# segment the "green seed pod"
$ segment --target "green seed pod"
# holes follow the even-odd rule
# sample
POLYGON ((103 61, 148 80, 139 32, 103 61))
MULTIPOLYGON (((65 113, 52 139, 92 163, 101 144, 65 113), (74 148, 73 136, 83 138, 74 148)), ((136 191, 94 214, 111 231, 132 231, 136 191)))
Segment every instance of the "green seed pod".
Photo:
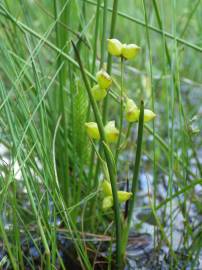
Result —
POLYGON ((125 59, 129 60, 135 58, 138 53, 139 53, 140 49, 140 47, 139 47, 135 44, 123 44, 122 47, 122 55, 125 59))
POLYGON ((130 199, 132 195, 132 192, 120 191, 116 192, 118 193, 118 199, 120 203, 122 203, 130 199))
MULTIPOLYGON (((123 203, 130 199, 132 195, 132 193, 130 192, 122 191, 118 191, 117 193, 119 202, 122 203, 123 203)), ((102 204, 103 211, 104 210, 106 210, 112 207, 113 205, 113 199, 112 195, 107 195, 109 196, 104 197, 102 204)))
POLYGON ((126 102, 125 112, 126 114, 126 120, 129 122, 137 122, 139 118, 140 111, 133 100, 128 98, 126 102))
POLYGON ((112 79, 110 75, 103 69, 101 69, 98 73, 97 71, 96 78, 98 83, 100 87, 100 88, 104 89, 108 89, 111 85, 112 83, 112 79))
POLYGON ((103 199, 102 206, 103 210, 106 210, 112 207, 113 205, 113 197, 111 196, 107 196, 103 199))
POLYGON ((100 136, 98 128, 97 123, 93 122, 87 122, 89 123, 85 123, 86 130, 88 135, 91 139, 99 140, 100 138, 100 136))
POLYGON ((144 112, 144 122, 148 122, 152 120, 156 117, 156 114, 151 111, 152 110, 145 109, 144 112))
MULTIPOLYGON (((112 207, 113 205, 113 200, 111 184, 106 180, 104 180, 101 185, 102 191, 104 195, 103 203, 102 204, 102 208, 106 210, 107 209, 112 207)), ((119 202, 122 203, 130 199, 132 195, 132 193, 131 192, 121 191, 117 191, 117 194, 119 202)))
POLYGON ((111 55, 116 56, 121 56, 122 50, 122 43, 117 39, 109 39, 107 40, 108 42, 108 51, 111 55))
POLYGON ((105 179, 102 183, 101 188, 102 186, 102 190, 105 196, 111 196, 112 195, 112 191, 111 184, 106 180, 105 179))
POLYGON ((100 88, 100 87, 98 84, 94 86, 91 88, 91 91, 93 96, 96 101, 101 101, 107 94, 107 93, 106 89, 100 88))
POLYGON ((104 128, 105 133, 106 137, 106 141, 110 143, 116 142, 118 138, 119 132, 119 131, 115 126, 115 121, 110 121, 104 128))
MULTIPOLYGON (((129 122, 137 122, 139 119, 140 110, 139 109, 136 105, 132 99, 127 99, 126 104, 125 110, 126 116, 126 120, 129 122)), ((151 110, 145 109, 144 110, 144 122, 148 122, 155 118, 157 116, 151 110)))

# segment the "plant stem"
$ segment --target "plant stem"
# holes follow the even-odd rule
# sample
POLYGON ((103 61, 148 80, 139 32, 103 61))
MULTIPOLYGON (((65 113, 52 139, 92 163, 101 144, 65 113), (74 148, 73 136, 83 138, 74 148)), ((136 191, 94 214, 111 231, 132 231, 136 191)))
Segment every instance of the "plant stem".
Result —
MULTIPOLYGON (((100 11, 100 7, 101 1, 99 0, 97 0, 96 18, 96 21, 94 33, 93 54, 92 67, 92 74, 95 75, 96 60, 97 54, 97 45, 98 37, 99 27, 100 11)), ((91 149, 91 154, 89 170, 88 178, 91 179, 92 179, 93 171, 94 161, 95 157, 95 153, 93 147, 91 149)), ((94 184, 98 184, 95 182, 97 182, 95 178, 95 181, 93 181, 94 184)), ((89 112, 90 110, 90 102, 89 104, 89 112)), ((92 180, 91 183, 92 187, 93 186, 92 184, 92 180)), ((92 79, 92 83, 94 82, 92 79)))
POLYGON ((131 190, 132 194, 132 197, 129 202, 128 215, 128 216, 125 221, 124 226, 122 242, 122 248, 121 255, 123 259, 125 256, 125 252, 128 240, 129 233, 134 207, 136 197, 138 180, 139 174, 140 162, 141 158, 142 142, 143 136, 144 116, 144 103, 145 102, 141 101, 140 110, 139 123, 138 128, 137 147, 135 159, 134 170, 132 182, 132 186, 131 190))
MULTIPOLYGON (((118 0, 114 0, 113 5, 112 17, 111 22, 111 26, 110 37, 108 38, 112 38, 114 37, 116 22, 118 6, 118 0)), ((103 123, 106 124, 107 119, 108 107, 108 95, 107 95, 104 101, 103 108, 103 116, 102 114, 103 119, 103 123)), ((108 53, 107 70, 108 74, 111 74, 112 62, 112 56, 108 53)))
MULTIPOLYGON (((112 192, 114 205, 114 211, 116 230, 116 269, 121 269, 121 256, 120 258, 121 252, 121 232, 120 213, 119 204, 117 192, 116 181, 116 172, 112 158, 109 152, 105 146, 104 148, 104 152, 108 170, 111 184, 112 188, 112 192)), ((91 92, 90 86, 85 73, 80 57, 79 53, 76 47, 73 42, 72 42, 75 53, 79 64, 83 80, 88 94, 89 98, 94 114, 98 127, 100 135, 102 141, 104 146, 106 145, 106 140, 104 130, 104 128, 99 110, 95 100, 94 99, 91 92)))
POLYGON ((18 270, 19 269, 17 264, 16 263, 15 259, 12 252, 8 238, 4 228, 4 226, 1 219, 0 220, 0 228, 1 236, 3 239, 5 247, 6 246, 8 253, 9 257, 11 261, 12 266, 14 270, 18 270))
POLYGON ((104 0, 103 18, 102 32, 101 45, 101 53, 100 64, 100 68, 104 67, 103 66, 105 53, 106 36, 107 24, 107 12, 108 4, 108 0, 104 0))
POLYGON ((92 69, 92 73, 94 76, 96 64, 97 50, 97 42, 99 29, 99 25, 100 11, 100 6, 101 0, 97 0, 96 18, 95 30, 94 35, 93 53, 92 69))
MULTIPOLYGON (((102 68, 104 63, 105 51, 106 38, 107 22, 107 10, 108 0, 104 0, 104 4, 103 17, 103 26, 102 31, 101 48, 101 53, 100 64, 100 68, 102 68)), ((94 180, 95 178, 95 183, 99 182, 98 181, 99 172, 100 166, 100 162, 98 158, 95 171, 94 180)), ((99 153, 102 153, 102 144, 100 141, 99 149, 99 153)))
MULTIPOLYGON (((67 127, 67 122, 65 108, 67 100, 65 89, 65 85, 67 77, 67 68, 62 58, 61 53, 58 58, 57 65, 58 69, 62 64, 62 67, 59 73, 59 92, 60 92, 58 100, 57 99, 59 112, 62 116, 61 120, 61 124, 64 132, 60 134, 60 138, 58 148, 59 149, 58 154, 60 178, 62 189, 63 194, 66 204, 70 199, 70 192, 68 192, 69 188, 69 172, 68 174, 69 169, 68 150, 67 141, 68 134, 67 127)), ((66 46, 68 35, 67 37, 67 32, 64 28, 59 28, 58 22, 56 24, 56 43, 57 47, 61 49, 62 51, 66 50, 66 46)), ((62 23, 66 25, 67 21, 68 8, 65 5, 65 0, 61 0, 61 10, 65 6, 65 7, 61 15, 61 19, 62 23)), ((54 3, 55 20, 58 20, 57 1, 55 0, 54 3)))
POLYGON ((116 151, 115 161, 117 164, 118 158, 118 157, 120 149, 121 138, 122 134, 123 122, 123 93, 124 89, 123 91, 123 81, 124 69, 123 71, 124 67, 124 60, 122 56, 121 59, 121 87, 120 104, 120 116, 119 131, 118 142, 117 140, 116 151))
POLYGON ((140 112, 138 129, 137 146, 135 161, 133 177, 132 182, 132 187, 131 191, 133 194, 131 199, 129 203, 128 223, 129 227, 131 222, 134 206, 136 196, 137 188, 139 173, 140 163, 141 157, 142 143, 143 135, 144 117, 144 103, 145 102, 141 101, 140 112))

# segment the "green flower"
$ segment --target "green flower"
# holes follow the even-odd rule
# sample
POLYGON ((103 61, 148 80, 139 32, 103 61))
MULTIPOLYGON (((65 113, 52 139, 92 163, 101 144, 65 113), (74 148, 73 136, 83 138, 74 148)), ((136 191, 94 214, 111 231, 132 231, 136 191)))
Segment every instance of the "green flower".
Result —
POLYGON ((156 114, 150 110, 146 109, 144 111, 144 122, 147 122, 153 120, 156 116, 156 114))
POLYGON ((122 55, 125 59, 129 60, 136 57, 136 56, 139 52, 141 48, 135 44, 123 44, 122 47, 122 55))
POLYGON ((96 78, 98 83, 100 87, 100 88, 104 89, 108 89, 111 85, 112 83, 112 79, 110 75, 103 69, 101 69, 98 73, 97 71, 96 78))
POLYGON ((109 39, 107 40, 108 42, 108 51, 111 55, 116 56, 121 56, 122 50, 122 43, 117 39, 109 39))
POLYGON ((104 128, 106 139, 107 142, 112 143, 117 141, 119 135, 119 131, 115 126, 115 121, 112 121, 108 122, 106 126, 104 128))
POLYGON ((139 112, 140 112, 138 108, 133 100, 128 98, 126 102, 125 112, 126 114, 126 120, 129 122, 134 122, 138 121, 139 117, 139 112))
POLYGON ((97 123, 93 122, 88 122, 86 123, 85 124, 86 129, 88 136, 92 139, 99 140, 100 138, 100 136, 98 128, 97 123))
MULTIPOLYGON (((102 204, 102 208, 105 210, 111 208, 113 205, 113 200, 111 184, 106 180, 105 179, 102 183, 102 191, 104 195, 104 198, 102 204)), ((122 191, 118 191, 117 193, 119 202, 122 203, 123 203, 130 199, 132 195, 132 193, 130 192, 122 191)))
MULTIPOLYGON (((128 98, 126 102, 125 112, 126 116, 126 120, 129 122, 137 122, 139 120, 139 116, 140 112, 139 108, 138 108, 133 100, 128 98)), ((144 109, 144 122, 148 122, 152 120, 156 117, 156 114, 150 110, 148 109, 144 109)))
POLYGON ((107 93, 106 89, 101 88, 100 85, 96 84, 98 85, 93 86, 91 89, 92 94, 95 100, 97 101, 101 101, 107 94, 107 93))

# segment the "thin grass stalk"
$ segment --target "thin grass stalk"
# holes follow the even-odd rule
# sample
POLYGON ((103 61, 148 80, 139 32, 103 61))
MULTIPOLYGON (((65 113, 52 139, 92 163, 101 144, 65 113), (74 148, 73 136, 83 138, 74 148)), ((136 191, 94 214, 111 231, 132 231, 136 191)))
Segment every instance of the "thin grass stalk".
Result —
MULTIPOLYGON (((109 38, 113 38, 115 34, 116 22, 117 18, 118 4, 118 0, 114 0, 113 3, 112 15, 111 22, 111 27, 110 34, 109 38)), ((112 58, 111 54, 108 53, 107 67, 107 71, 110 75, 111 74, 112 64, 112 58)))
MULTIPOLYGON (((96 16, 96 20, 94 34, 93 51, 93 55, 92 68, 91 72, 94 76, 95 74, 96 61, 97 55, 97 45, 99 29, 100 12, 100 8, 101 0, 97 0, 96 16)), ((95 153, 92 146, 91 148, 91 155, 90 159, 89 174, 88 178, 91 179, 92 179, 94 163, 95 155, 95 153)), ((90 102, 89 104, 89 111, 90 109, 90 102)), ((92 181, 95 182, 96 184, 96 181, 92 181)), ((90 116, 90 113, 89 114, 90 116)))
POLYGON ((57 234, 56 236, 57 230, 57 215, 55 206, 53 206, 52 214, 53 222, 53 226, 52 224, 50 232, 51 246, 51 270, 54 270, 55 266, 54 268, 56 262, 57 246, 57 234))
MULTIPOLYGON (((104 0, 103 18, 102 23, 102 29, 101 44, 101 48, 100 65, 100 69, 103 68, 105 56, 105 52, 107 35, 107 14, 108 0, 104 0)), ((97 161, 94 175, 93 179, 96 186, 97 186, 98 182, 98 178, 100 169, 100 161, 98 158, 97 161)), ((96 204, 94 204, 92 209, 93 215, 91 216, 96 216, 96 204)), ((100 141, 99 148, 99 153, 102 153, 102 144, 100 141)), ((92 228, 95 228, 95 223, 94 225, 95 219, 96 218, 92 218, 92 228)), ((93 159, 93 156, 92 157, 93 159)), ((92 169, 91 170, 92 172, 92 169)))
MULTIPOLYGON (((112 192, 114 204, 114 214, 115 218, 116 234, 116 265, 117 269, 121 269, 121 239, 120 212, 118 199, 116 183, 115 169, 114 166, 113 161, 106 147, 104 147, 104 151, 108 169, 111 184, 112 188, 112 192)), ((75 53, 80 67, 82 77, 87 91, 94 114, 98 127, 100 134, 101 139, 105 146, 106 144, 106 140, 104 130, 104 128, 99 110, 97 106, 96 102, 93 97, 91 91, 90 86, 85 73, 80 57, 79 53, 73 42, 72 42, 75 53)))
POLYGON ((96 20, 94 34, 93 50, 93 54, 92 69, 92 73, 94 76, 95 72, 96 63, 97 53, 97 44, 99 29, 100 12, 100 8, 101 0, 97 0, 96 18, 96 20))
POLYGON ((7 249, 9 257, 11 261, 12 266, 14 270, 19 270, 19 268, 15 260, 17 258, 14 258, 13 253, 11 249, 9 241, 7 235, 5 231, 4 226, 0 217, 0 229, 1 235, 3 239, 5 245, 7 249))
MULTIPOLYGON (((26 5, 23 0, 19 0, 21 9, 22 9, 24 17, 25 17, 25 21, 28 26, 31 26, 32 24, 30 13, 27 10, 28 7, 26 5)), ((34 48, 35 46, 35 41, 32 35, 30 35, 30 38, 27 34, 26 36, 26 40, 28 44, 30 43, 34 48)), ((38 56, 39 55, 35 55, 36 59, 41 75, 44 76, 44 74, 41 62, 38 56)), ((43 81, 44 87, 46 87, 46 83, 44 82, 43 81)), ((33 56, 31 60, 32 63, 34 59, 34 58, 33 56)), ((16 27, 15 24, 14 27, 16 27)), ((30 55, 32 56, 32 54, 30 55)), ((31 49, 31 46, 30 47, 31 49)), ((43 123, 42 124, 43 126, 43 123)))
MULTIPOLYGON (((142 1, 143 7, 145 20, 146 28, 146 36, 149 54, 149 71, 151 84, 152 100, 152 110, 155 112, 154 100, 155 98, 154 94, 153 79, 152 57, 151 45, 150 40, 150 35, 148 25, 148 18, 147 9, 146 5, 145 0, 142 1)), ((154 135, 153 137, 153 163, 152 161, 153 167, 153 174, 154 192, 154 206, 156 206, 157 190, 157 184, 158 186, 156 171, 157 173, 156 166, 156 140, 154 135)), ((157 235, 158 230, 155 227, 154 236, 154 246, 156 245, 157 235)), ((153 134, 155 134, 155 122, 154 120, 152 124, 153 134)))
MULTIPOLYGON (((84 1, 82 5, 82 14, 83 18, 82 18, 85 24, 86 20, 86 1, 84 1)), ((82 26, 81 27, 82 29, 82 26)))
MULTIPOLYGON (((174 50, 172 60, 168 49, 168 48, 166 40, 164 38, 165 49, 166 53, 167 61, 172 73, 172 81, 173 83, 171 93, 170 103, 169 110, 171 107, 171 121, 172 125, 171 130, 168 123, 168 129, 170 134, 169 163, 169 189, 170 195, 172 195, 173 181, 173 162, 174 164, 173 156, 175 155, 173 147, 174 147, 174 132, 173 128, 174 122, 174 112, 175 92, 176 92, 179 104, 179 112, 180 124, 182 132, 183 150, 184 151, 185 144, 184 137, 184 127, 182 122, 184 121, 186 126, 186 120, 184 111, 181 99, 181 96, 179 82, 179 75, 177 71, 178 69, 178 58, 176 53, 177 49, 176 27, 175 14, 173 17, 174 46, 175 48, 174 50)), ((160 14, 156 0, 152 0, 153 3, 156 16, 160 29, 163 29, 163 25, 161 19, 160 14)), ((170 223, 170 227, 171 247, 172 245, 172 237, 173 233, 172 230, 173 224, 172 226, 173 221, 172 212, 172 200, 170 203, 170 217, 171 221, 170 223)), ((184 203, 184 207, 180 207, 185 220, 187 219, 186 214, 186 210, 184 212, 183 208, 186 209, 186 198, 185 197, 184 203)), ((175 12, 175 7, 174 9, 175 2, 172 2, 173 12, 175 12)), ((171 263, 171 268, 174 267, 173 264, 173 259, 171 263)), ((183 165, 183 170, 184 168, 187 172, 186 166, 184 167, 183 165)), ((182 164, 184 164, 184 160, 182 158, 182 164)), ((187 226, 190 222, 186 222, 187 226)), ((186 164, 187 162, 189 160, 186 160, 186 164)), ((169 120, 168 118, 168 122, 169 124, 169 120)))
MULTIPOLYGON (((155 100, 153 82, 153 77, 152 58, 152 54, 150 40, 150 36, 148 26, 148 17, 146 5, 145 0, 142 1, 143 4, 144 14, 146 26, 146 37, 148 46, 149 54, 149 69, 151 85, 152 99, 152 109, 155 113, 155 109, 154 102, 155 100)), ((157 182, 156 171, 156 150, 155 152, 156 140, 154 135, 153 141, 153 172, 154 190, 154 206, 156 203, 157 182)), ((155 121, 153 121, 152 129, 153 133, 154 134, 155 134, 155 121)))
MULTIPOLYGON (((171 121, 171 126, 169 120, 168 125, 168 131, 170 128, 169 135, 169 173, 168 188, 168 192, 169 196, 172 196, 173 192, 173 180, 174 172, 173 174, 174 161, 173 157, 174 145, 174 139, 175 141, 174 135, 175 131, 174 129, 175 101, 175 90, 174 92, 175 86, 174 80, 175 76, 175 60, 173 55, 173 59, 171 61, 171 71, 173 75, 173 79, 171 83, 171 87, 170 96, 168 96, 169 104, 169 109, 171 121)), ((170 224, 170 239, 171 247, 173 244, 173 201, 171 200, 169 204, 169 208, 170 224)), ((171 253, 170 269, 172 270, 174 267, 174 263, 172 254, 171 253)))
POLYGON ((125 253, 128 241, 130 227, 134 210, 136 196, 138 183, 139 172, 141 156, 142 144, 143 137, 144 117, 144 103, 145 102, 141 101, 140 110, 139 120, 138 129, 137 144, 137 148, 135 158, 134 168, 133 170, 132 189, 131 187, 132 196, 128 203, 128 209, 127 216, 125 216, 125 220, 123 224, 122 247, 121 254, 121 256, 123 261, 125 257, 125 253))
POLYGON ((156 206, 156 210, 159 210, 160 209, 172 200, 178 197, 179 195, 184 194, 189 191, 191 190, 189 189, 195 189, 193 188, 197 185, 201 185, 202 183, 202 179, 196 179, 195 181, 194 179, 190 185, 188 185, 175 193, 171 196, 167 198, 160 203, 156 206))
MULTIPOLYGON (((55 206, 57 210, 56 211, 58 215, 59 213, 61 217, 64 224, 69 230, 71 237, 74 242, 77 251, 79 256, 83 259, 83 262, 85 269, 91 269, 89 259, 87 255, 86 257, 86 252, 84 249, 82 241, 80 240, 77 232, 76 223, 72 221, 72 219, 70 215, 73 210, 80 205, 78 202, 77 206, 75 206, 67 209, 64 200, 60 195, 61 194, 60 189, 58 178, 55 157, 56 159, 55 150, 55 144, 56 138, 60 124, 61 119, 61 115, 57 121, 56 127, 55 128, 53 142, 52 151, 53 159, 54 173, 55 183, 57 188, 55 188, 52 197, 55 206), (75 237, 77 239, 74 241, 75 237)), ((52 193, 52 191, 49 192, 52 193)))
MULTIPOLYGON (((117 14, 118 15, 121 17, 133 22, 144 27, 146 26, 145 22, 136 18, 133 17, 123 12, 118 11, 117 14)), ((196 45, 181 38, 176 37, 177 42, 186 46, 199 52, 202 52, 202 47, 196 45)), ((170 39, 174 39, 175 37, 170 33, 149 24, 148 27, 151 30, 161 35, 166 35, 164 36, 170 39)), ((92 5, 96 5, 97 4, 93 1, 89 0, 85 0, 86 2, 92 5)), ((108 8, 108 11, 113 12, 113 10, 112 8, 108 8)), ((102 8, 104 8, 102 4, 101 7, 102 8)))
MULTIPOLYGON (((197 9, 201 1, 202 0, 199 0, 194 3, 195 5, 193 7, 189 15, 182 31, 181 32, 180 37, 181 39, 184 35, 189 25, 191 20, 197 9)), ((190 2, 190 6, 194 5, 193 4, 192 2, 190 2)))
MULTIPOLYGON (((183 105, 182 102, 180 90, 180 83, 179 76, 179 72, 177 73, 172 73, 172 77, 174 82, 175 89, 177 94, 179 104, 180 120, 181 122, 183 119, 185 126, 183 129, 183 132, 188 130, 188 126, 186 120, 186 118, 183 105)), ((157 19, 158 24, 161 30, 162 29, 163 31, 163 26, 158 7, 156 0, 152 0, 153 2, 155 12, 157 19)), ((171 70, 172 68, 172 64, 170 55, 166 39, 165 40, 165 35, 163 35, 163 40, 165 48, 167 61, 170 68, 171 70)), ((177 50, 177 40, 176 33, 173 36, 174 41, 175 51, 177 50)), ((196 160, 196 162, 199 172, 201 171, 201 167, 197 161, 197 158, 195 158, 196 160)), ((183 166, 184 169, 188 167, 188 164, 185 163, 185 166, 183 166)), ((192 173, 189 169, 189 174, 193 175, 192 174, 192 173)), ((182 162, 179 163, 183 164, 184 163, 183 159, 182 162)), ((193 149, 193 154, 194 152, 194 147, 192 147, 193 149)), ((177 32, 175 30, 174 28, 174 32, 177 32)), ((177 63, 178 65, 178 60, 177 63)), ((182 126, 182 121, 181 124, 182 126)), ((184 136, 183 139, 184 141, 184 136)))
POLYGON ((104 0, 103 18, 102 29, 101 47, 101 51, 100 64, 100 68, 102 68, 104 63, 104 59, 106 46, 106 41, 107 37, 106 39, 107 33, 107 12, 108 4, 108 0, 104 0))
MULTIPOLYGON (((11 237, 15 244, 15 248, 12 252, 12 256, 18 261, 18 269, 24 269, 23 254, 21 246, 20 235, 20 231, 19 220, 17 216, 18 209, 17 194, 17 184, 14 175, 14 169, 15 158, 14 158, 11 163, 12 165, 12 169, 10 169, 10 172, 6 173, 5 176, 6 177, 11 189, 11 192, 9 192, 9 200, 11 201, 12 213, 12 224, 11 237)), ((3 237, 5 244, 8 249, 8 253, 11 260, 11 264, 15 267, 13 259, 11 256, 11 251, 9 241, 6 235, 6 231, 1 229, 3 237)), ((11 156, 13 157, 15 153, 14 149, 12 149, 11 152, 11 156)), ((1 226, 3 226, 3 221, 1 221, 1 226)))
MULTIPOLYGON (((179 105, 178 109, 179 113, 180 135, 181 139, 182 157, 183 162, 188 165, 189 161, 186 136, 184 121, 187 126, 182 101, 180 88, 179 60, 177 44, 176 37, 174 40, 174 48, 175 68, 175 81, 176 87, 178 91, 177 92, 179 105)), ((187 205, 187 195, 185 192, 184 196, 184 200, 183 203, 179 202, 180 208, 181 211, 184 218, 184 225, 185 231, 183 239, 183 243, 185 248, 188 248, 189 244, 188 235, 191 235, 189 228, 190 228, 189 223, 189 218, 188 213, 189 211, 187 205)), ((173 13, 173 31, 175 38, 176 36, 176 11, 175 13, 176 7, 176 1, 173 1, 172 7, 173 13)), ((183 186, 187 186, 188 183, 187 178, 188 173, 186 168, 182 168, 183 180, 183 186)))
POLYGON ((20 269, 24 270, 23 253, 21 247, 20 234, 19 223, 18 223, 19 221, 17 217, 18 206, 17 201, 17 188, 15 179, 14 180, 11 184, 12 190, 12 197, 13 215, 13 225, 14 237, 16 246, 16 250, 15 251, 17 254, 18 260, 19 258, 19 263, 20 269))
MULTIPOLYGON (((104 0, 103 20, 102 29, 101 47, 100 67, 100 69, 103 68, 105 55, 106 40, 107 24, 107 12, 108 0, 104 0)), ((94 180, 95 178, 95 183, 97 183, 100 167, 100 162, 98 158, 96 166, 94 180)), ((100 143, 99 148, 99 153, 103 152, 102 151, 102 143, 100 143)))
MULTIPOLYGON (((59 73, 59 88, 60 92, 58 101, 59 105, 59 111, 62 116, 61 123, 64 134, 61 134, 58 157, 60 161, 60 173, 61 171, 60 179, 62 187, 63 196, 67 204, 70 199, 70 195, 71 193, 69 189, 70 188, 69 181, 69 172, 68 174, 69 168, 68 148, 67 141, 68 134, 67 127, 67 123, 66 112, 65 107, 67 103, 67 95, 65 91, 65 85, 67 77, 67 67, 63 61, 62 57, 63 56, 59 55, 57 63, 57 68, 59 68, 62 64, 63 66, 59 73), (61 145, 63 141, 64 145, 61 145)), ((67 31, 63 29, 59 28, 58 22, 56 22, 56 43, 57 47, 61 49, 62 51, 66 50, 67 42, 67 31)), ((65 7, 61 15, 61 20, 63 24, 67 23, 68 10, 69 10, 66 4, 66 0, 62 0, 61 3, 62 9, 64 5, 65 7)), ((58 4, 56 0, 54 0, 54 6, 55 20, 58 21, 58 15, 57 6, 58 4)))
MULTIPOLYGON (((113 8, 111 22, 111 27, 110 34, 109 38, 113 38, 115 33, 116 22, 117 16, 118 4, 118 0, 114 0, 113 4, 113 8)), ((109 99, 108 93, 105 99, 104 98, 103 111, 102 117, 103 119, 103 123, 106 124, 108 111, 108 97, 109 99)), ((109 74, 111 74, 112 62, 112 58, 111 54, 108 53, 107 68, 108 75, 109 74)))
MULTIPOLYGON (((48 261, 50 261, 50 252, 47 240, 45 234, 40 217, 39 217, 36 204, 34 198, 32 194, 31 188, 26 174, 24 168, 21 169, 22 172, 23 178, 24 176, 26 188, 28 193, 31 205, 34 212, 42 239, 42 243, 44 244, 45 252, 48 261)), ((8 100, 5 106, 5 110, 11 135, 15 149, 19 148, 18 147, 17 139, 16 137, 18 133, 16 129, 16 124, 11 116, 12 115, 10 107, 10 103, 8 100)), ((5 98, 5 92, 4 87, 1 83, 1 91, 3 99, 5 98)), ((19 156, 19 163, 22 163, 24 159, 23 157, 19 156)))
MULTIPOLYGON (((106 40, 107 26, 107 14, 108 4, 108 0, 105 0, 104 3, 103 22, 103 27, 101 45, 101 57, 100 66, 102 69, 104 62, 104 57, 106 40)), ((114 36, 116 21, 118 6, 118 1, 116 0, 114 0, 113 5, 113 10, 112 14, 111 23, 110 38, 112 38, 114 36)), ((107 118, 107 110, 109 94, 108 93, 103 102, 103 110, 102 115, 103 123, 106 124, 107 118)), ((107 70, 108 74, 111 74, 111 67, 112 57, 108 52, 107 66, 107 70)), ((95 181, 97 182, 98 177, 100 168, 100 162, 98 158, 95 171, 95 181)), ((102 151, 102 143, 100 143, 99 150, 100 154, 102 151)))
MULTIPOLYGON (((49 178, 47 173, 48 171, 47 152, 48 154, 49 140, 47 134, 47 117, 46 113, 45 104, 42 100, 39 110, 40 125, 40 129, 42 136, 42 146, 43 144, 42 151, 42 159, 41 163, 44 169, 43 172, 43 178, 46 183, 50 182, 50 178, 49 178)), ((36 65, 35 60, 32 56, 31 47, 30 49, 31 45, 29 43, 29 39, 27 36, 27 41, 29 50, 30 52, 32 64, 32 70, 33 68, 35 86, 37 93, 37 98, 39 103, 42 95, 43 95, 42 91, 43 87, 41 86, 40 79, 38 74, 36 65)), ((46 196, 46 203, 44 206, 45 211, 43 211, 43 215, 45 219, 47 224, 48 224, 49 220, 49 211, 46 210, 50 208, 49 207, 50 198, 47 193, 46 196)), ((48 258, 47 263, 47 269, 51 267, 50 265, 50 261, 48 258)))
POLYGON ((116 152, 115 159, 116 165, 117 163, 120 150, 121 139, 122 135, 123 123, 123 116, 124 110, 123 112, 124 99, 123 101, 124 95, 124 89, 123 89, 124 87, 123 83, 124 77, 124 60, 122 56, 121 59, 121 85, 120 102, 120 110, 119 127, 119 134, 116 147, 116 152))
MULTIPOLYGON (((172 196, 173 180, 173 154, 174 136, 174 132, 173 128, 174 122, 174 92, 173 87, 174 89, 174 84, 175 76, 172 77, 173 81, 171 88, 171 92, 167 95, 168 102, 167 100, 168 108, 168 126, 169 140, 170 138, 168 150, 169 168, 169 177, 168 190, 169 196, 172 196), (170 118, 171 116, 171 128, 170 125, 170 118)), ((163 25, 161 20, 159 11, 158 6, 156 0, 152 0, 158 24, 159 24, 160 29, 164 30, 163 29, 163 25)), ((173 70, 172 63, 169 51, 167 44, 166 39, 164 39, 164 43, 166 56, 167 60, 169 66, 172 71, 172 75, 176 74, 173 70)), ((170 238, 171 246, 172 246, 173 236, 172 223, 173 225, 172 210, 172 199, 170 202, 170 238)), ((172 258, 171 259, 171 270, 173 267, 173 263, 172 248, 170 250, 172 258)))
MULTIPOLYGON (((185 115, 181 100, 179 85, 179 81, 176 76, 175 72, 173 72, 172 75, 174 86, 177 93, 177 96, 179 100, 181 112, 183 117, 183 120, 185 120, 185 115)), ((163 26, 162 21, 160 15, 160 14, 156 0, 152 0, 154 7, 155 12, 158 24, 161 30, 162 29, 163 31, 163 26)), ((165 48, 167 60, 169 66, 172 71, 172 63, 173 65, 171 58, 168 47, 166 40, 167 39, 164 39, 165 43, 165 48)), ((176 34, 175 33, 173 37, 174 41, 175 47, 176 49, 177 43, 176 34)), ((175 29, 174 30, 175 32, 175 29)))
MULTIPOLYGON (((162 36, 162 40, 163 56, 163 74, 167 74, 170 70, 170 64, 166 64, 171 62, 170 57, 168 49, 166 37, 165 38, 164 32, 162 36)), ((170 105, 168 99, 169 95, 170 96, 168 83, 166 81, 164 82, 163 83, 163 87, 164 87, 166 91, 165 98, 167 106, 165 107, 166 109, 166 125, 169 126, 170 118, 170 105)), ((159 28, 163 30, 163 24, 160 18, 160 13, 156 4, 156 1, 153 1, 153 3, 155 11, 156 18, 159 26, 159 28)), ((169 155, 170 149, 168 144, 166 154, 168 161, 169 159, 169 155)), ((162 228, 158 226, 160 230, 159 231, 162 235, 162 239, 164 234, 163 228, 161 229, 162 228)), ((167 209, 167 204, 166 204, 164 209, 163 210, 164 213, 166 213, 167 209)), ((155 215, 156 215, 155 211, 154 214, 155 215)), ((169 174, 169 172, 166 173, 169 174)), ((157 224, 159 224, 158 221, 157 224)))
MULTIPOLYGON (((58 24, 63 27, 67 31, 75 36, 79 39, 81 39, 82 42, 89 48, 90 48, 88 43, 82 38, 80 33, 75 31, 71 28, 70 27, 69 25, 62 23, 64 22, 58 21, 58 24)), ((36 4, 40 9, 42 11, 50 18, 55 19, 55 15, 54 15, 43 7, 42 2, 41 4, 38 0, 38 2, 36 2, 36 4)), ((70 1, 71 2, 72 2, 71 0, 69 1, 69 5, 71 5, 70 1)))
MULTIPOLYGON (((17 54, 19 55, 18 47, 17 49, 15 45, 15 44, 12 39, 14 34, 13 35, 13 31, 8 31, 7 26, 6 27, 5 23, 1 22, 1 26, 4 31, 5 34, 9 44, 10 44, 11 49, 12 47, 12 52, 16 53, 17 56, 17 54)), ((31 80, 28 74, 27 73, 26 71, 24 75, 25 77, 25 78, 23 82, 23 85, 26 90, 31 83, 31 80)), ((21 69, 21 65, 20 64, 17 60, 18 59, 14 59, 16 65, 19 69, 19 70, 21 69)), ((10 22, 7 23, 13 25, 13 24, 10 20, 10 22)))
POLYGON ((138 128, 137 144, 137 148, 135 157, 135 161, 133 173, 132 186, 131 193, 132 191, 132 197, 130 201, 129 202, 129 207, 127 220, 128 226, 129 228, 131 223, 133 213, 136 196, 137 191, 139 174, 141 157, 142 147, 143 134, 144 120, 144 103, 145 102, 141 101, 140 112, 138 128))
MULTIPOLYGON (((175 69, 175 85, 176 83, 175 89, 177 89, 177 96, 179 105, 178 106, 179 114, 180 132, 181 138, 180 143, 182 150, 182 161, 188 165, 189 163, 188 147, 188 143, 187 136, 189 140, 189 133, 187 134, 188 130, 186 133, 187 126, 186 115, 185 117, 184 107, 182 102, 180 82, 179 63, 179 56, 178 52, 177 41, 175 37, 174 42, 174 47, 175 69)), ((184 218, 184 228, 183 241, 183 245, 185 248, 189 248, 189 239, 193 236, 192 229, 189 222, 189 209, 187 205, 188 194, 186 192, 184 195, 184 200, 183 202, 179 201, 180 209, 184 218)), ((173 29, 174 27, 173 33, 176 38, 176 1, 173 1, 172 5, 173 15, 173 29)), ((188 183, 188 172, 187 167, 183 168, 183 186, 187 187, 188 183)), ((194 154, 194 147, 191 147, 193 152, 194 154)), ((198 168, 200 172, 200 165, 198 168)), ((198 166, 197 162, 197 158, 196 163, 198 166)))

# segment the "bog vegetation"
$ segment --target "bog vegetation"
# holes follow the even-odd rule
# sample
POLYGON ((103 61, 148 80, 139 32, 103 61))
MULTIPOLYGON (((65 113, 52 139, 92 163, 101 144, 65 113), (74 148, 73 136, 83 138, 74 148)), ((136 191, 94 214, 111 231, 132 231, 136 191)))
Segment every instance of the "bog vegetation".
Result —
POLYGON ((1 0, 0 5, 0 162, 1 169, 0 188, 0 269, 26 270, 31 269, 86 269, 191 269, 202 269, 202 208, 201 204, 202 184, 202 142, 201 138, 202 90, 201 72, 202 34, 202 6, 200 1, 119 0, 42 0, 1 0))

